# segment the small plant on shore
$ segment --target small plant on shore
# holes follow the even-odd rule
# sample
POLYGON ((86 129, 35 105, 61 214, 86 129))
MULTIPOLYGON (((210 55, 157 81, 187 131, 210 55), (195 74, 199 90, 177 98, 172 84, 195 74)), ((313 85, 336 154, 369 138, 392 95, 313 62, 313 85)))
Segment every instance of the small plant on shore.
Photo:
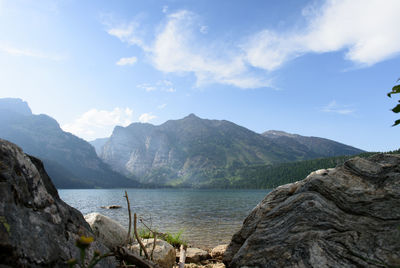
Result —
MULTIPOLYGON (((165 233, 160 233, 156 231, 155 232, 157 233, 157 237, 165 241, 173 246, 173 247, 178 248, 182 245, 187 246, 187 243, 182 237, 183 230, 178 231, 180 232, 174 233, 167 232, 165 233)), ((152 232, 147 229, 139 229, 138 234, 139 232, 139 236, 143 239, 147 239, 154 238, 154 236, 152 232)))
POLYGON ((75 267, 75 265, 79 265, 82 268, 92 268, 101 260, 109 256, 110 256, 114 255, 111 253, 107 253, 102 255, 99 251, 95 250, 93 256, 89 262, 87 266, 85 263, 86 255, 86 251, 94 240, 94 239, 95 238, 91 237, 82 236, 76 240, 76 245, 79 249, 80 253, 80 262, 79 264, 77 259, 70 259, 67 263, 70 268, 75 267))
POLYGON ((168 232, 164 234, 165 235, 161 238, 164 240, 173 246, 173 247, 178 248, 182 245, 187 246, 187 242, 181 237, 183 232, 181 229, 178 233, 173 234, 168 232))

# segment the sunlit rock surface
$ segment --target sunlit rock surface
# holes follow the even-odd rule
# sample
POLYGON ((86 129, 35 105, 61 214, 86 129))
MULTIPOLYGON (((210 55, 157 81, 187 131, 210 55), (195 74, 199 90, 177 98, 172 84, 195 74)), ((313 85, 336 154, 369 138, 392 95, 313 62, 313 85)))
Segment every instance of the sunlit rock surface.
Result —
POLYGON ((233 237, 224 257, 225 264, 230 267, 254 266, 263 267, 399 267, 400 260, 400 155, 391 155, 379 154, 366 159, 354 158, 337 168, 313 172, 304 180, 276 188, 257 206, 245 220, 243 226, 233 237))

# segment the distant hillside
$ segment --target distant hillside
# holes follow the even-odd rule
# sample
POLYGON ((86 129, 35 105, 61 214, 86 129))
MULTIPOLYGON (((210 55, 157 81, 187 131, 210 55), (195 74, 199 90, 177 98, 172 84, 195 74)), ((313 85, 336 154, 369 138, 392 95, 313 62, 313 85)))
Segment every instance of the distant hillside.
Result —
POLYGON ((89 141, 90 144, 94 147, 97 154, 98 155, 100 156, 103 147, 108 140, 108 138, 99 138, 92 141, 89 141))
POLYGON ((46 115, 33 115, 27 103, 19 99, 0 99, 0 138, 8 140, 18 145, 27 153, 37 157, 43 160, 45 167, 57 188, 89 188, 100 187, 104 188, 127 187, 134 187, 140 185, 135 181, 131 180, 112 170, 104 163, 98 157, 94 149, 88 142, 62 130, 56 120, 46 115))
POLYGON ((308 137, 294 134, 287 133, 283 131, 272 130, 262 133, 263 136, 272 140, 279 145, 293 148, 297 148, 300 152, 304 152, 307 154, 307 158, 314 158, 323 156, 325 157, 343 155, 352 155, 356 153, 360 153, 363 151, 358 149, 338 142, 323 138, 315 137, 308 137))
POLYGON ((328 156, 347 154, 351 155, 361 153, 361 150, 329 140, 317 138, 309 141, 307 137, 304 143, 291 138, 283 139, 261 135, 226 120, 212 120, 202 119, 192 114, 180 120, 170 120, 159 126, 148 124, 134 123, 127 127, 116 127, 112 135, 103 147, 100 157, 115 170, 127 176, 135 176, 140 178, 141 182, 182 187, 202 187, 206 185, 213 185, 213 181, 227 174, 227 170, 251 166, 262 166, 328 156), (314 141, 319 143, 313 145, 314 141))

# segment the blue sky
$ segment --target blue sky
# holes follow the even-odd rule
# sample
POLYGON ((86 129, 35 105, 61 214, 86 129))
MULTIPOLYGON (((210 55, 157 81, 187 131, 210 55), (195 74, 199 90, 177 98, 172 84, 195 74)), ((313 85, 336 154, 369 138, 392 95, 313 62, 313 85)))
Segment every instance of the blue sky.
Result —
POLYGON ((396 105, 397 98, 385 97, 400 76, 400 30, 398 26, 399 0, 306 1, 302 0, 224 1, 192 0, 148 1, 0 0, 0 97, 18 97, 28 102, 34 113, 45 113, 55 118, 64 129, 88 140, 110 135, 114 126, 138 121, 160 124, 170 119, 179 119, 191 113, 210 119, 226 119, 260 133, 272 129, 309 136, 325 137, 366 150, 385 151, 399 148, 400 127, 390 127, 397 118, 390 110, 396 105))

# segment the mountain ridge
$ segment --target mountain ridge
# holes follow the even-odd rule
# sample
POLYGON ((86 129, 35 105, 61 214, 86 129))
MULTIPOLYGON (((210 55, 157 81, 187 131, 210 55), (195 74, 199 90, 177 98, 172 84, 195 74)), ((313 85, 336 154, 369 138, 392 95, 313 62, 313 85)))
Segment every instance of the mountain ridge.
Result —
POLYGON ((257 165, 265 165, 345 154, 355 154, 363 152, 362 150, 333 141, 327 139, 311 137, 312 141, 307 137, 295 134, 291 134, 280 131, 280 136, 284 133, 287 137, 283 140, 279 137, 275 138, 269 137, 271 131, 264 136, 227 120, 218 120, 202 119, 194 114, 190 114, 184 118, 175 120, 169 120, 160 125, 154 125, 147 123, 133 123, 126 127, 116 127, 108 140, 104 145, 100 154, 100 158, 115 170, 120 172, 126 176, 138 176, 144 184, 149 182, 163 185, 184 186, 195 187, 210 178, 207 174, 221 169, 240 166, 257 165), (317 141, 322 145, 311 146, 310 143, 317 141), (326 151, 317 148, 323 145, 326 151))
POLYGON ((98 157, 93 146, 84 140, 70 133, 63 131, 57 121, 49 116, 43 114, 37 115, 27 112, 28 105, 20 99, 0 99, 0 137, 18 145, 27 153, 43 160, 46 170, 48 170, 57 187, 70 188, 89 188, 102 187, 106 188, 125 187, 134 187, 140 184, 112 170, 98 157), (20 107, 25 107, 20 113, 20 107))

